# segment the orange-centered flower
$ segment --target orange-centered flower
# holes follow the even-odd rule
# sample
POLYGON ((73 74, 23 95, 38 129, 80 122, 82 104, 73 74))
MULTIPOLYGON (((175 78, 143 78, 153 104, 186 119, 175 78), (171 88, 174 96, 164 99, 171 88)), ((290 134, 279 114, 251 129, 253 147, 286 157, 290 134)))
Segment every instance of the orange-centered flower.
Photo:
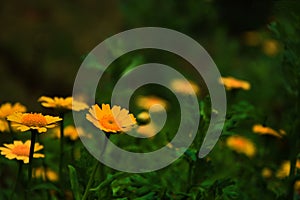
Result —
POLYGON ((251 87, 249 82, 241 80, 231 77, 224 77, 220 78, 219 82, 225 86, 226 90, 238 89, 249 90, 250 88, 251 87))
POLYGON ((93 123, 96 127, 106 132, 115 133, 124 132, 128 131, 136 124, 136 120, 133 114, 129 114, 129 111, 125 109, 121 109, 121 107, 119 106, 113 106, 111 110, 110 105, 106 104, 102 104, 102 109, 96 104, 89 109, 89 114, 86 115, 87 120, 88 120, 93 123))
MULTIPOLYGON (((24 143, 21 141, 14 141, 14 143, 12 144, 4 144, 5 147, 0 147, 1 155, 3 155, 7 158, 11 160, 12 159, 23 160, 24 164, 29 163, 29 155, 31 142, 32 141, 28 140, 24 143)), ((43 147, 43 146, 38 143, 35 143, 34 148, 34 152, 36 152, 44 148, 43 147)), ((33 158, 43 158, 46 157, 42 154, 38 153, 34 153, 33 156, 33 158)))
POLYGON ((43 96, 38 99, 38 102, 41 102, 41 105, 48 108, 54 108, 67 110, 71 110, 78 111, 83 110, 88 108, 88 105, 82 102, 77 101, 73 100, 73 97, 69 97, 65 98, 59 97, 50 98, 50 97, 43 96))
POLYGON ((46 132, 47 130, 47 128, 52 128, 58 125, 55 123, 62 120, 62 119, 58 117, 54 117, 47 115, 45 115, 45 116, 40 113, 15 113, 13 114, 8 116, 7 119, 8 120, 16 123, 12 124, 12 126, 16 127, 19 130, 23 132, 32 129, 36 129, 39 133, 46 132))

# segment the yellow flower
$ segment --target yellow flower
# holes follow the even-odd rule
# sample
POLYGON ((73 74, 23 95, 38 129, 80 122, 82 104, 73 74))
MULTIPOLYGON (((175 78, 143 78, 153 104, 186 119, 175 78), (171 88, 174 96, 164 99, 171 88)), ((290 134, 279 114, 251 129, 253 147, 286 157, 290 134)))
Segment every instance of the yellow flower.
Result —
POLYGON ((299 196, 300 194, 300 180, 297 180, 294 185, 294 189, 296 193, 297 192, 299 196))
MULTIPOLYGON (((279 169, 276 174, 276 177, 279 178, 283 178, 288 177, 290 173, 290 169, 291 165, 290 161, 284 161, 281 165, 279 169)), ((300 169, 300 160, 297 160, 296 164, 296 168, 299 169, 300 169)))
POLYGON ((113 106, 112 109, 111 109, 109 104, 102 104, 102 109, 96 104, 89 109, 89 114, 86 114, 86 118, 91 122, 98 128, 106 132, 114 133, 123 132, 129 131, 136 123, 136 120, 133 114, 129 114, 129 111, 125 109, 121 109, 121 107, 119 106, 113 106))
POLYGON ((268 39, 264 41, 262 45, 262 50, 266 55, 271 56, 276 56, 274 55, 278 54, 279 50, 279 44, 276 40, 270 39, 268 39))
POLYGON ((279 133, 273 129, 268 127, 262 126, 264 125, 257 124, 253 126, 252 131, 255 133, 263 135, 273 135, 273 136, 281 138, 282 136, 281 134, 285 132, 281 131, 279 132, 281 133, 279 133))
POLYGON ((260 32, 252 31, 248 31, 243 34, 244 43, 249 46, 257 46, 259 45, 261 41, 261 37, 259 33, 260 32))
POLYGON ((42 178, 44 180, 49 180, 53 182, 58 181, 59 178, 57 173, 51 169, 47 168, 46 169, 42 167, 38 167, 40 168, 35 168, 33 171, 33 178, 42 178))
MULTIPOLYGON (((76 127, 76 129, 73 125, 69 125, 64 128, 64 137, 68 137, 72 140, 76 140, 80 137, 78 136, 84 135, 83 129, 80 127, 76 127)), ((60 128, 55 128, 54 133, 55 137, 60 138, 60 128)))
POLYGON ((199 92, 199 87, 195 83, 191 81, 187 81, 182 79, 176 79, 171 82, 171 88, 176 92, 183 94, 189 95, 198 94, 199 92))
POLYGON ((156 96, 139 96, 136 102, 139 107, 144 109, 148 110, 152 107, 151 111, 158 112, 163 111, 161 110, 167 109, 168 105, 168 102, 165 100, 156 96), (157 104, 161 106, 154 106, 157 104))
POLYGON ((262 169, 262 177, 266 178, 270 178, 271 177, 273 173, 271 169, 266 167, 262 169))
POLYGON ((78 111, 83 110, 88 108, 88 105, 82 102, 80 102, 73 100, 73 97, 69 97, 65 98, 59 97, 50 98, 50 97, 43 96, 38 99, 38 102, 41 102, 41 105, 48 108, 55 108, 67 110, 71 110, 78 111))
MULTIPOLYGON (((4 144, 5 147, 0 147, 1 153, 1 155, 5 155, 5 157, 11 160, 12 159, 23 160, 24 164, 29 163, 29 155, 31 142, 32 141, 28 140, 24 143, 21 141, 14 141, 14 143, 12 144, 4 144)), ((34 148, 34 152, 36 152, 44 148, 43 147, 43 146, 38 143, 35 143, 34 148)), ((39 153, 34 153, 33 156, 33 158, 44 158, 45 156, 43 154, 39 153)))
POLYGON ((251 87, 249 82, 241 80, 231 77, 223 77, 219 79, 219 82, 225 86, 226 90, 238 89, 249 90, 250 88, 251 87))
POLYGON ((158 133, 158 128, 154 125, 156 124, 151 123, 143 126, 140 126, 137 128, 137 132, 140 134, 149 138, 149 137, 153 137, 154 136, 158 133))
POLYGON ((8 120, 14 122, 16 122, 11 125, 14 127, 23 132, 28 130, 33 129, 37 130, 39 133, 46 132, 47 130, 47 128, 52 128, 58 125, 55 123, 62 120, 62 119, 58 117, 54 117, 47 115, 45 115, 45 116, 40 113, 15 113, 13 114, 8 116, 7 119, 8 120))
POLYGON ((6 104, 2 104, 0 108, 0 119, 4 119, 5 120, 7 116, 8 116, 16 112, 26 112, 26 107, 19 103, 15 103, 13 106, 11 103, 4 103, 6 104))
POLYGON ((6 120, 1 120, 0 118, 0 132, 8 132, 9 130, 9 126, 6 120))
POLYGON ((255 155, 256 151, 256 149, 253 143, 248 139, 244 137, 240 136, 230 136, 229 138, 228 136, 226 143, 228 147, 234 150, 239 153, 242 153, 248 156, 249 157, 253 157, 255 155))

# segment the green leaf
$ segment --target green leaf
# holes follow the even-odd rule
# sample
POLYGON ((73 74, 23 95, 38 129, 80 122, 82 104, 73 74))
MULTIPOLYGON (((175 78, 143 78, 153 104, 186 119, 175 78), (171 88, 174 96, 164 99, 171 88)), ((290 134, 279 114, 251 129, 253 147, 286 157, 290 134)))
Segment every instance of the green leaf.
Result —
POLYGON ((70 178, 71 186, 73 192, 74 198, 76 200, 80 200, 81 198, 81 196, 79 186, 76 170, 73 166, 69 165, 68 164, 70 178))
POLYGON ((51 190, 60 191, 60 189, 54 185, 55 184, 48 182, 44 182, 46 183, 41 183, 33 186, 33 187, 30 188, 30 191, 39 190, 51 190))

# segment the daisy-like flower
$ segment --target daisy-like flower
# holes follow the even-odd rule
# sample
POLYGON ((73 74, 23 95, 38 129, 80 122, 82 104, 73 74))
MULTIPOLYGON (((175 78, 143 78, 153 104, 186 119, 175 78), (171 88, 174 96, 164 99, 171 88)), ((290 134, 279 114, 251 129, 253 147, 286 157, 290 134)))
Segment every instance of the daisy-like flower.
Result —
POLYGON ((22 132, 24 132, 33 129, 37 130, 39 133, 46 132, 48 127, 49 128, 53 128, 58 125, 55 123, 62 120, 62 119, 58 117, 48 116, 50 115, 45 115, 45 116, 40 113, 15 113, 9 116, 8 115, 7 120, 14 122, 11 126, 15 127, 22 132))
POLYGON ((226 145, 233 150, 239 153, 241 153, 247 155, 248 157, 252 157, 255 155, 256 151, 256 149, 253 143, 248 139, 244 137, 235 135, 236 136, 231 136, 227 138, 226 145))
POLYGON ((41 102, 41 105, 48 108, 55 108, 65 110, 71 110, 78 111, 83 110, 88 108, 88 105, 82 102, 77 101, 73 100, 73 97, 69 97, 65 98, 59 97, 50 98, 50 97, 43 96, 38 99, 38 102, 41 102))
POLYGON ((269 127, 266 127, 260 124, 257 124, 253 126, 252 129, 253 132, 258 134, 265 135, 270 135, 280 138, 285 134, 285 132, 281 130, 280 133, 269 127))
MULTIPOLYGON (((22 160, 25 164, 29 163, 29 157, 31 141, 29 140, 28 140, 24 143, 21 141, 14 141, 14 143, 12 144, 4 144, 5 147, 0 147, 1 155, 3 155, 7 158, 11 160, 13 159, 22 160)), ((43 147, 43 146, 38 143, 35 143, 34 148, 34 152, 36 152, 44 148, 43 147)), ((45 157, 44 154, 38 153, 34 153, 33 156, 33 158, 43 158, 45 157)))
POLYGON ((93 123, 96 127, 106 132, 113 133, 117 133, 129 131, 136 123, 136 120, 133 114, 129 114, 129 111, 125 109, 121 109, 121 107, 119 106, 113 106, 111 109, 109 104, 102 104, 102 109, 96 104, 89 109, 89 113, 87 114, 86 115, 86 119, 93 123))
POLYGON ((33 178, 42 178, 45 182, 45 180, 49 180, 53 182, 58 181, 59 178, 57 173, 51 169, 47 168, 46 169, 42 167, 38 167, 40 168, 35 168, 33 171, 33 178))
POLYGON ((250 88, 251 87, 249 82, 241 80, 231 77, 221 77, 219 80, 219 82, 225 86, 226 90, 238 89, 249 90, 250 88))
POLYGON ((174 91, 182 94, 189 95, 198 94, 199 92, 199 88, 195 83, 191 81, 187 81, 183 79, 176 79, 171 82, 171 87, 174 91))
POLYGON ((168 102, 165 100, 156 96, 139 96, 136 102, 139 107, 144 109, 148 110, 152 107, 151 111, 158 112, 162 111, 163 110, 168 108, 168 102), (154 106, 158 104, 159 106, 154 106))

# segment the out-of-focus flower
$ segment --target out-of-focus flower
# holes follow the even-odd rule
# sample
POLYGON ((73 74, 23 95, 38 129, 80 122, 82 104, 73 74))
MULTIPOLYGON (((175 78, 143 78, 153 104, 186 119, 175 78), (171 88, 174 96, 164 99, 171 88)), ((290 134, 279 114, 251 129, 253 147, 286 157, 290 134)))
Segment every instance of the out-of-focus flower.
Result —
POLYGON ((139 126, 137 129, 137 133, 138 133, 148 138, 151 137, 155 136, 157 134, 158 130, 158 129, 155 125, 154 123, 150 123, 150 124, 139 126))
POLYGON ((4 103, 6 104, 2 104, 0 108, 0 119, 1 119, 5 120, 7 116, 8 116, 16 112, 26 112, 26 107, 23 105, 19 103, 15 103, 13 106, 11 103, 4 103))
POLYGON ((11 126, 15 127, 22 132, 27 131, 33 129, 37 130, 39 133, 46 132, 48 128, 52 128, 58 125, 55 123, 62 120, 62 119, 58 117, 48 116, 50 115, 45 115, 45 116, 40 113, 15 113, 9 116, 8 115, 7 120, 14 122, 11 126))
POLYGON ((0 106, 0 132, 6 132, 10 131, 9 125, 6 118, 10 115, 16 112, 26 112, 26 107, 19 103, 15 103, 13 106, 11 103, 5 103, 0 106))
MULTIPOLYGON (((5 147, 0 147, 1 155, 3 155, 7 158, 11 160, 12 159, 22 160, 25 164, 28 163, 29 163, 29 155, 31 142, 32 141, 28 140, 24 143, 21 141, 14 141, 13 144, 4 144, 5 147)), ((36 152, 44 148, 43 147, 43 146, 38 143, 35 143, 34 146, 34 152, 36 152)), ((33 156, 33 158, 43 158, 45 157, 44 154, 38 153, 34 153, 33 156)))
POLYGON ((254 31, 248 31, 243 34, 244 43, 249 46, 258 46, 261 42, 261 37, 259 33, 260 32, 254 31))
POLYGON ((58 181, 59 177, 57 173, 53 170, 48 168, 45 169, 44 167, 38 167, 40 168, 35 168, 33 171, 33 175, 32 173, 33 178, 41 178, 45 181, 48 180, 54 182, 58 181))
POLYGON ((219 80, 219 82, 225 86, 226 90, 238 89, 249 90, 250 88, 251 87, 249 82, 241 80, 231 77, 221 77, 219 80))
MULTIPOLYGON (((72 139, 73 141, 78 139, 80 135, 81 136, 87 136, 84 132, 82 128, 80 127, 76 127, 76 129, 73 125, 69 125, 64 128, 64 137, 69 137, 71 141, 72 139)), ((54 135, 56 138, 60 138, 60 129, 59 127, 55 127, 53 131, 54 135)))
POLYGON ((48 108, 55 108, 65 110, 71 110, 78 111, 83 110, 88 108, 88 105, 82 102, 77 101, 73 100, 73 97, 69 97, 65 98, 59 97, 50 98, 50 97, 43 96, 38 99, 38 102, 41 102, 41 105, 48 108))
POLYGON ((137 121, 142 124, 147 124, 151 121, 150 114, 147 112, 146 111, 139 113, 137 116, 137 121))
MULTIPOLYGON (((288 177, 290 173, 290 169, 291 165, 290 161, 283 161, 279 169, 276 174, 276 177, 279 178, 283 178, 288 177)), ((297 160, 296 164, 296 168, 299 169, 300 169, 300 160, 297 160)))
POLYGON ((280 133, 269 127, 266 127, 260 124, 257 124, 253 126, 252 129, 253 132, 258 134, 265 135, 270 135, 281 138, 283 136, 281 135, 285 133, 285 132, 281 130, 280 133))
POLYGON ((199 94, 199 87, 194 82, 185 80, 183 79, 176 79, 171 82, 171 88, 176 92, 187 95, 199 94))
POLYGON ((270 178, 271 177, 273 173, 271 169, 267 167, 266 167, 262 169, 262 177, 266 178, 270 178))
POLYGON ((298 193, 296 194, 300 195, 300 180, 297 180, 294 185, 294 190, 298 193))
POLYGON ((228 137, 226 143, 228 147, 237 152, 240 153, 247 155, 248 157, 252 157, 255 155, 256 151, 256 149, 253 143, 253 142, 248 139, 244 137, 235 135, 236 136, 232 136, 228 137))
POLYGON ((125 109, 121 109, 121 107, 119 106, 113 106, 111 109, 109 104, 102 104, 102 109, 96 104, 89 109, 89 114, 86 114, 86 119, 93 123, 96 127, 106 132, 113 133, 127 132, 128 131, 135 125, 136 125, 136 120, 133 114, 129 114, 129 111, 125 109))
POLYGON ((262 50, 266 55, 271 56, 276 56, 274 55, 278 54, 280 47, 279 49, 279 45, 278 41, 277 41, 273 39, 268 39, 264 41, 262 45, 262 50))
POLYGON ((136 102, 138 107, 148 110, 151 108, 151 111, 156 112, 158 112, 163 111, 163 110, 168 108, 168 102, 165 100, 159 97, 155 96, 140 96, 138 97, 136 102), (153 105, 158 105, 157 104, 161 106, 155 106, 153 105))

